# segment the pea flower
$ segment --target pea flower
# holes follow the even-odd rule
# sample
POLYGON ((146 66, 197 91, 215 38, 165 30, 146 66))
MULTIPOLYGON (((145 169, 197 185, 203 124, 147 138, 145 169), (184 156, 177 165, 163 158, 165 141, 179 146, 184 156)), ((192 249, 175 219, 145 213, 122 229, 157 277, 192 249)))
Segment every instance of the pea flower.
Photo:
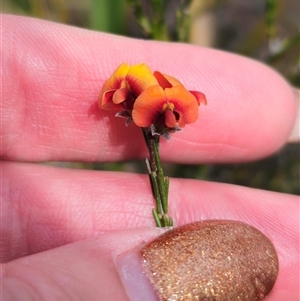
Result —
POLYGON ((168 75, 164 75, 155 70, 154 75, 158 82, 159 85, 151 86, 138 96, 133 106, 132 117, 135 124, 141 127, 148 127, 153 124, 161 128, 160 131, 184 128, 185 124, 196 122, 198 116, 198 107, 201 103, 206 104, 206 99, 204 94, 200 92, 186 90, 182 84, 178 80, 173 77, 168 75))
POLYGON ((132 110, 133 103, 138 96, 145 90, 150 86, 158 84, 156 79, 152 73, 149 67, 145 64, 141 64, 135 65, 131 67, 129 64, 123 63, 117 68, 109 79, 105 83, 100 94, 99 101, 99 107, 102 109, 121 109, 123 108, 128 111, 132 110))
POLYGON ((146 64, 131 65, 124 63, 119 66, 105 83, 101 91, 98 102, 99 108, 107 110, 118 110, 116 116, 126 118, 126 125, 133 121, 138 126, 142 128, 143 136, 147 147, 149 151, 149 158, 146 158, 146 165, 156 206, 152 211, 155 222, 158 227, 166 227, 173 226, 173 220, 168 214, 168 200, 169 178, 165 177, 162 168, 159 153, 159 140, 161 136, 169 140, 170 133, 181 130, 187 124, 195 122, 198 117, 198 107, 201 103, 206 105, 206 100, 205 96, 202 92, 194 91, 189 91, 175 78, 169 75, 163 74, 157 71, 153 73, 146 64))
POLYGON ((104 85, 100 94, 99 101, 100 108, 105 109, 116 109, 120 110, 115 116, 120 117, 127 118, 126 126, 133 120, 136 125, 140 127, 151 127, 153 134, 161 135, 169 140, 169 133, 180 130, 187 124, 195 122, 198 117, 198 107, 201 103, 206 105, 206 99, 203 93, 196 91, 190 91, 186 90, 180 81, 173 77, 156 71, 152 73, 149 67, 145 64, 139 64, 131 66, 123 62, 114 72, 104 85))

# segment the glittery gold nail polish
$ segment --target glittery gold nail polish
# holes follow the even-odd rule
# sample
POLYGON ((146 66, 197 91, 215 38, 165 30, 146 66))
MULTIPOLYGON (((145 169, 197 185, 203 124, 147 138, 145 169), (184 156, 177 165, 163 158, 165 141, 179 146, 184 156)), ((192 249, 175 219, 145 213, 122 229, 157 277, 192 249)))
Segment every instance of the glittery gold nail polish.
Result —
POLYGON ((270 291, 274 285, 278 272, 278 258, 272 242, 258 230, 242 222, 221 220, 209 220, 185 225, 167 232, 145 246, 141 251, 143 261, 142 265, 145 272, 161 301, 187 301, 191 300, 220 301, 247 300, 255 301, 262 300, 270 291))

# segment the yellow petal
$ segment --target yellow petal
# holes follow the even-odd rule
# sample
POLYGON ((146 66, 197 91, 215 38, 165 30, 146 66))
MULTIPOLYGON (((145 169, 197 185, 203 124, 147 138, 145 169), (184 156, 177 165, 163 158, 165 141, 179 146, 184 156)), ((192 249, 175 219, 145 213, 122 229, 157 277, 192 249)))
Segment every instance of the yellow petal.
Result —
POLYGON ((137 97, 145 90, 149 87, 155 85, 159 84, 158 83, 156 79, 152 73, 149 67, 145 64, 138 64, 133 66, 132 66, 128 72, 126 79, 130 88, 131 91, 134 96, 137 97))
POLYGON ((130 65, 125 63, 123 63, 118 67, 104 85, 103 89, 104 91, 108 90, 117 89, 121 88, 121 85, 124 80, 130 69, 130 65))

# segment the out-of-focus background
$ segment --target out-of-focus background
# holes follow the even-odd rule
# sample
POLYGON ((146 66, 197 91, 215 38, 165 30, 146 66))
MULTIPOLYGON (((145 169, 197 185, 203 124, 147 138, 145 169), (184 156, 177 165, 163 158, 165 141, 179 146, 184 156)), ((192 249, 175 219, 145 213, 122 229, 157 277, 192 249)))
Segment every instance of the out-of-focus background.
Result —
MULTIPOLYGON (((140 38, 175 41, 179 41, 226 50, 248 56, 264 62, 280 72, 294 87, 300 88, 300 0, 253 0, 249 1, 241 0, 88 0, 2 0, 2 12, 7 13, 18 14, 31 16, 85 28, 140 38)), ((231 183, 257 188, 295 194, 300 194, 300 143, 293 143, 287 145, 271 157, 258 161, 244 164, 208 165, 202 166, 194 165, 164 164, 165 174, 172 177, 192 178, 231 183)), ((74 168, 84 168, 106 170, 115 170, 146 173, 146 169, 141 161, 132 162, 104 163, 54 162, 55 165, 74 168)))

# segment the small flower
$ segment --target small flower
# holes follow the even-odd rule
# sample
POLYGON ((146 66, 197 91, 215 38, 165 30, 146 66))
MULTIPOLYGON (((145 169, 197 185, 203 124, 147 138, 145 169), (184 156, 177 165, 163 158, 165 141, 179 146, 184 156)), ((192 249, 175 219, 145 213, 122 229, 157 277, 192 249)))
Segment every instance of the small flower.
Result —
POLYGON ((115 116, 125 118, 127 126, 132 120, 138 127, 149 128, 153 135, 161 135, 165 137, 169 137, 169 133, 180 130, 187 124, 197 121, 198 115, 198 107, 201 103, 206 105, 206 99, 203 93, 196 91, 187 91, 180 81, 169 75, 156 71, 152 73, 149 67, 145 64, 139 64, 131 66, 123 62, 115 71, 103 86, 99 99, 99 107, 103 109, 118 109, 119 111, 115 116))
POLYGON ((196 91, 187 91, 184 87, 178 80, 171 76, 155 71, 154 75, 160 85, 151 86, 142 93, 136 100, 133 107, 132 116, 134 123, 141 127, 148 127, 154 124, 157 132, 166 132, 169 128, 170 131, 179 130, 185 126, 186 124, 195 122, 198 117, 198 107, 201 103, 206 104, 206 99, 203 93, 196 91))
POLYGON ((118 67, 109 79, 105 83, 100 94, 99 101, 98 103, 100 108, 105 109, 125 109, 125 111, 131 111, 135 100, 141 93, 149 87, 153 85, 157 85, 158 83, 156 79, 150 69, 146 64, 141 64, 130 66, 129 64, 123 63, 118 67))

